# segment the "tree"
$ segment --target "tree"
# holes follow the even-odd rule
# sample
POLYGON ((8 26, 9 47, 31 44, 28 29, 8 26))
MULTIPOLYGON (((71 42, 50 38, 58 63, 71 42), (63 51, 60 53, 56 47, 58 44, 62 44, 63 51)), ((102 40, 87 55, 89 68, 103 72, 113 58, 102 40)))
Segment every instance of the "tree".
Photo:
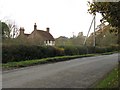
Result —
MULTIPOLYGON (((118 36, 120 36, 120 1, 118 2, 94 2, 92 3, 88 2, 89 4, 89 9, 88 10, 90 14, 95 14, 96 12, 101 13, 101 14, 103 17, 101 20, 101 22, 107 21, 111 26, 117 28, 112 30, 115 32, 118 32, 118 36)), ((118 44, 120 44, 120 40, 118 38, 118 44)))
MULTIPOLYGON (((107 25, 103 26, 101 29, 101 27, 96 30, 95 34, 96 32, 96 46, 104 47, 107 46, 117 46, 117 37, 115 33, 116 32, 112 32, 112 33, 109 31, 111 27, 110 25, 107 25)), ((88 37, 87 42, 88 47, 89 46, 92 46, 94 41, 93 42, 94 34, 94 33, 90 33, 92 34, 88 37)), ((99 24, 98 27, 100 26, 99 24)))
POLYGON ((4 22, 2 22, 0 21, 2 27, 2 31, 1 34, 2 32, 2 37, 3 39, 8 38, 6 39, 10 38, 14 38, 18 36, 19 32, 18 28, 17 27, 12 21, 8 20, 4 22))
POLYGON ((102 17, 101 21, 107 20, 105 21, 109 22, 109 24, 110 24, 114 27, 119 27, 120 29, 120 2, 113 2, 115 3, 111 2, 92 2, 94 3, 89 3, 89 9, 88 10, 90 14, 95 14, 97 12, 102 14, 103 18, 102 17))
POLYGON ((10 38, 16 38, 18 36, 19 32, 18 28, 15 22, 15 21, 9 19, 5 21, 9 28, 10 32, 10 38))
POLYGON ((9 38, 10 36, 10 31, 8 26, 5 22, 1 22, 0 20, 0 22, 2 26, 2 33, 1 31, 2 35, 2 39, 9 38))

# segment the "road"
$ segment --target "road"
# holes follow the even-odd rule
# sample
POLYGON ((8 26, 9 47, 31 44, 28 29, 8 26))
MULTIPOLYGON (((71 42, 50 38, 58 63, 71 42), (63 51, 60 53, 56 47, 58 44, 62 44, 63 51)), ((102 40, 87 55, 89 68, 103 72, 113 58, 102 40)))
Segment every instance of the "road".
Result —
POLYGON ((3 77, 2 75, 3 84, 2 82, 3 88, 87 88, 91 86, 94 83, 101 78, 108 72, 114 68, 118 62, 118 54, 113 54, 111 55, 107 55, 91 57, 80 58, 67 61, 60 62, 49 64, 45 64, 41 65, 33 66, 28 67, 15 70, 5 71, 2 73, 3 77))

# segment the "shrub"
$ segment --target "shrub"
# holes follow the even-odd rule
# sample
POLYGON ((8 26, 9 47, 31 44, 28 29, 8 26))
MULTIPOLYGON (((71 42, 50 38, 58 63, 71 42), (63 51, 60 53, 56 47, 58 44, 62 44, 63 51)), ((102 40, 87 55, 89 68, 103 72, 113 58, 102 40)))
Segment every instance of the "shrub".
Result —
POLYGON ((3 51, 2 54, 3 59, 2 57, 2 63, 4 63, 16 61, 21 61, 35 59, 39 59, 49 57, 60 56, 64 55, 64 49, 62 48, 53 47, 49 46, 38 46, 30 45, 32 46, 22 45, 3 45, 2 48, 3 51))
POLYGON ((95 53, 105 53, 106 52, 106 48, 104 47, 96 47, 95 49, 95 53))
POLYGON ((88 54, 95 53, 102 53, 109 52, 117 50, 117 47, 116 46, 104 47, 99 47, 93 48, 95 47, 90 47, 74 46, 61 46, 57 47, 47 46, 41 46, 29 45, 31 46, 23 45, 3 45, 2 48, 2 63, 12 62, 19 61, 23 61, 27 60, 38 59, 50 57, 60 56, 67 55, 80 55, 88 53, 88 54))

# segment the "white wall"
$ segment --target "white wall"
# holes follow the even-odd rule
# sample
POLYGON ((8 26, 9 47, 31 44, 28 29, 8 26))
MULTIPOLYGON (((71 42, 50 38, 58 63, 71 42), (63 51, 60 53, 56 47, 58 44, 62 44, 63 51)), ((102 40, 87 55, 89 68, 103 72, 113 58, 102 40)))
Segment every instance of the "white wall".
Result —
POLYGON ((52 46, 56 45, 55 44, 55 41, 51 41, 47 40, 48 41, 44 41, 44 43, 47 47, 47 45, 52 46))

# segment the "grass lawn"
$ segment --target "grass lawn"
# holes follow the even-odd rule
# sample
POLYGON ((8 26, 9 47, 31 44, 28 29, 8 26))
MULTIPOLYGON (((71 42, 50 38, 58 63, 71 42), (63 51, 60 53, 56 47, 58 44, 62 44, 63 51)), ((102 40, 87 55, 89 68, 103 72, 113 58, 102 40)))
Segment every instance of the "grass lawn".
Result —
POLYGON ((99 82, 98 83, 95 87, 96 88, 118 88, 119 79, 118 74, 119 72, 120 74, 120 68, 118 68, 118 66, 114 68, 111 72, 106 75, 106 77, 99 82))

